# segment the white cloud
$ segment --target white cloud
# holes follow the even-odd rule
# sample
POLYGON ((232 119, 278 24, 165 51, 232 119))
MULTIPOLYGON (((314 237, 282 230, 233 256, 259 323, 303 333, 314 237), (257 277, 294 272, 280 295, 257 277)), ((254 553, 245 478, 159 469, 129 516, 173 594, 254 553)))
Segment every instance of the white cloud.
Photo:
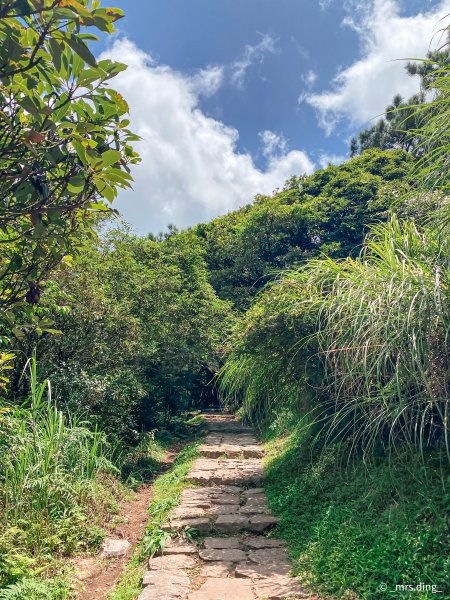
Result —
POLYGON ((299 97, 299 102, 306 100, 316 110, 320 126, 329 134, 342 119, 347 119, 353 125, 361 125, 381 114, 394 95, 398 93, 407 98, 418 91, 418 80, 405 74, 405 61, 397 59, 424 57, 429 48, 432 37, 443 25, 438 21, 450 12, 450 0, 443 0, 433 9, 408 17, 400 16, 399 3, 395 0, 354 0, 346 5, 351 12, 343 24, 354 29, 360 37, 362 48, 361 58, 337 74, 331 90, 299 97))
POLYGON ((288 146, 287 145, 287 141, 283 134, 279 134, 275 132, 268 130, 264 130, 258 134, 261 140, 262 144, 262 152, 265 157, 269 159, 273 159, 287 153, 288 146))
POLYGON ((333 1, 334 0, 319 0, 319 5, 322 11, 323 9, 323 11, 327 10, 333 1))
POLYGON ((222 85, 224 77, 224 68, 221 66, 212 66, 205 69, 202 69, 190 78, 190 82, 191 88, 194 94, 209 97, 215 94, 222 85))
POLYGON ((273 54, 276 52, 275 41, 273 37, 268 34, 263 34, 259 43, 255 45, 246 45, 242 58, 234 62, 232 66, 231 81, 237 88, 243 88, 245 81, 247 70, 255 64, 260 64, 264 61, 266 54, 273 54))
POLYGON ((212 67, 189 77, 166 66, 157 65, 130 41, 123 39, 117 41, 107 53, 108 57, 128 63, 129 68, 114 79, 113 86, 124 95, 130 105, 131 127, 144 139, 135 145, 142 156, 142 163, 133 169, 134 190, 121 192, 115 206, 139 232, 160 231, 170 222, 180 226, 188 226, 214 217, 248 203, 258 193, 270 193, 293 174, 312 173, 314 165, 305 153, 299 150, 281 151, 280 143, 269 158, 266 171, 259 170, 248 153, 238 153, 235 145, 239 135, 237 130, 205 115, 198 106, 199 94, 218 90, 222 75, 212 67))

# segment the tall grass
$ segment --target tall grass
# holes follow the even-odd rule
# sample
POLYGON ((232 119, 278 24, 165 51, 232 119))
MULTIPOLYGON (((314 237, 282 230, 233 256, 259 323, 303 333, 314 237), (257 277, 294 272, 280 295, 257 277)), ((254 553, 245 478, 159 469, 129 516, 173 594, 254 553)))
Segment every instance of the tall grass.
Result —
POLYGON ((393 448, 397 442, 406 442, 423 449, 443 442, 448 451, 448 390, 449 380, 448 337, 450 322, 449 287, 449 242, 431 231, 420 233, 413 223, 401 223, 394 217, 390 222, 373 227, 359 258, 336 261, 327 258, 311 261, 302 269, 286 273, 264 293, 233 334, 231 354, 220 375, 222 391, 228 399, 240 397, 246 415, 265 417, 282 406, 295 406, 312 411, 321 427, 321 436, 327 443, 343 437, 350 439, 353 446, 370 452, 379 446, 393 448))
POLYGON ((39 385, 36 375, 36 361, 34 357, 28 364, 30 384, 30 394, 27 404, 21 407, 5 406, 0 423, 0 538, 0 585, 12 583, 36 568, 42 569, 45 564, 45 556, 52 554, 59 556, 100 544, 102 539, 101 516, 113 497, 107 487, 115 488, 109 475, 116 470, 106 456, 106 442, 103 435, 96 430, 91 431, 83 423, 59 410, 52 399, 50 382, 46 381, 39 385))
POLYGON ((352 434, 355 444, 370 448, 380 440, 392 446, 399 439, 421 448, 432 446, 443 437, 448 449, 448 389, 449 379, 448 336, 450 323, 448 243, 445 238, 420 233, 412 223, 401 224, 395 218, 387 225, 379 225, 373 228, 359 260, 337 263, 327 260, 310 264, 309 273, 316 278, 324 301, 319 311, 317 329, 319 352, 323 354, 329 393, 335 401, 331 432, 352 434))

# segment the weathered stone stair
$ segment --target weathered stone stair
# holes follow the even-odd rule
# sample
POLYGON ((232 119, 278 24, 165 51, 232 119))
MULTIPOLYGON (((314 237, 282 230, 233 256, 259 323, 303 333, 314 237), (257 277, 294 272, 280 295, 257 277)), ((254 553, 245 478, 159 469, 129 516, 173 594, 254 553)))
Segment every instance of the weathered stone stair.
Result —
POLYGON ((290 576, 290 565, 284 541, 265 536, 278 520, 272 516, 261 484, 263 480, 262 449, 250 428, 241 424, 232 416, 217 414, 205 416, 209 432, 200 451, 201 457, 195 461, 187 478, 194 486, 183 490, 179 506, 175 508, 164 528, 179 535, 171 539, 163 554, 150 560, 139 600, 256 600, 261 599, 276 600, 314 598, 290 576), (195 542, 188 542, 184 533, 194 528, 201 537, 195 542))

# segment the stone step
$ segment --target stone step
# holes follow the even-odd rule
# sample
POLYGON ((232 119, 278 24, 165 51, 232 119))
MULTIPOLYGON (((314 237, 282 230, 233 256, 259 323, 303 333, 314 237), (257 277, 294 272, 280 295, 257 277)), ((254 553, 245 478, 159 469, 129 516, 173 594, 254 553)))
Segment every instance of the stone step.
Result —
POLYGON ((265 455, 263 451, 260 447, 253 445, 246 446, 228 445, 212 445, 199 448, 199 453, 204 457, 213 459, 222 457, 235 458, 261 458, 265 455))

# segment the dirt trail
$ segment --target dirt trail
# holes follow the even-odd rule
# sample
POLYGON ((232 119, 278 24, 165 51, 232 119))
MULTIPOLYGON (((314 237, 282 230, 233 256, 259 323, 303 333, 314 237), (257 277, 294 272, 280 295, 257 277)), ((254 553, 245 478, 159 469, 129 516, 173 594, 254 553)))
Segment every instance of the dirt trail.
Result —
MULTIPOLYGON (((77 559, 74 565, 76 574, 75 581, 75 586, 79 600, 105 600, 116 584, 129 560, 135 546, 144 536, 146 524, 148 520, 148 508, 152 499, 152 487, 150 483, 139 487, 132 500, 125 500, 120 503, 119 510, 117 514, 117 524, 108 530, 108 537, 129 542, 130 546, 125 555, 112 559, 103 559, 101 554, 97 556, 77 559)), ((162 472, 168 469, 176 456, 177 452, 169 452, 165 458, 162 472)))
POLYGON ((270 512, 264 491, 261 486, 263 480, 262 449, 251 428, 243 426, 232 416, 220 414, 204 415, 209 432, 200 451, 202 456, 194 462, 187 479, 194 485, 182 491, 181 503, 172 513, 165 527, 173 536, 163 555, 150 559, 139 600, 259 600, 312 599, 316 597, 309 594, 290 574, 291 567, 284 541, 266 536, 278 521, 270 512), (200 536, 193 541, 184 534, 194 527, 200 536))

